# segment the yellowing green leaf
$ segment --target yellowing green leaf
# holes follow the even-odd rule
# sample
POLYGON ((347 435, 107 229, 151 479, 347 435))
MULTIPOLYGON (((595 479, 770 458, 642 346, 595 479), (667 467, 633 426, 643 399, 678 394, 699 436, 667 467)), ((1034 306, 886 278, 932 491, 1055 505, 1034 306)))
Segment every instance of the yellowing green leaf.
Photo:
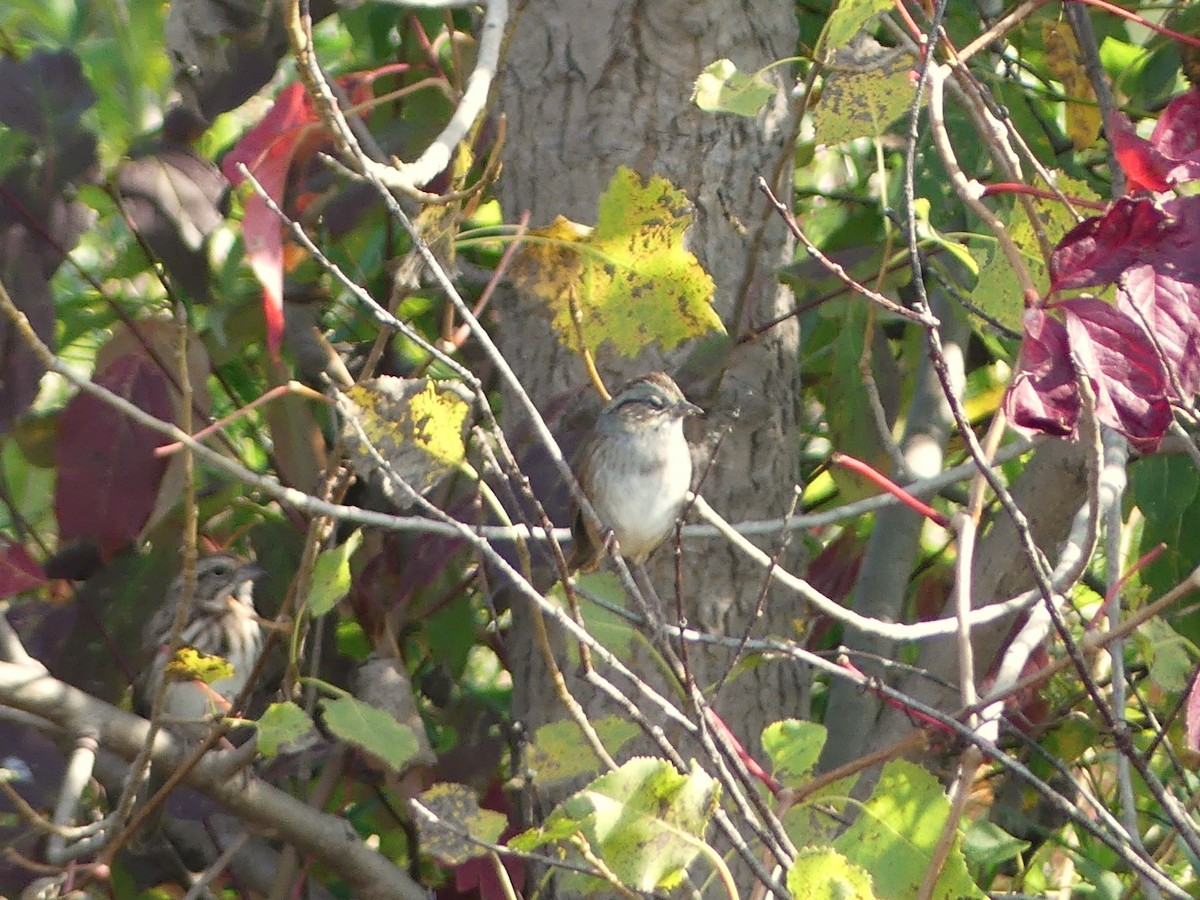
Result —
POLYGON ((352 388, 340 397, 339 408, 359 426, 348 425, 345 431, 351 464, 360 475, 373 478, 390 498, 394 492, 401 506, 412 502, 395 483, 394 475, 418 493, 423 495, 465 459, 465 435, 470 408, 459 386, 450 382, 382 376, 352 388), (376 450, 391 471, 382 471, 369 448, 376 450), (363 443, 362 435, 366 436, 370 447, 363 443))
POLYGON ((431 822, 423 815, 416 816, 416 824, 421 837, 422 850, 436 857, 448 866, 457 866, 472 858, 485 854, 487 850, 467 837, 467 835, 488 843, 496 843, 506 824, 505 816, 497 812, 480 808, 474 793, 466 785, 450 783, 437 783, 419 795, 417 800, 438 818, 438 823, 431 822))
MULTIPOLYGON (((570 779, 583 775, 594 774, 600 769, 600 762, 580 733, 579 727, 572 719, 565 719, 537 728, 525 762, 539 784, 570 779)), ((615 754, 627 742, 638 733, 638 727, 630 721, 609 715, 591 723, 602 743, 610 754, 615 754)))
POLYGON ((281 747, 298 739, 313 729, 313 723, 306 713, 295 702, 272 703, 257 721, 258 738, 257 745, 259 751, 266 757, 272 757, 279 753, 281 747))
POLYGON ((202 653, 191 647, 182 647, 176 651, 174 658, 167 664, 165 672, 169 680, 184 681, 201 681, 206 684, 211 685, 234 674, 234 667, 222 657, 202 653))
POLYGON ((910 76, 916 60, 910 54, 891 52, 870 60, 864 67, 831 67, 825 78, 820 100, 813 110, 814 137, 818 144, 835 145, 858 138, 881 136, 893 122, 906 112, 915 94, 915 86, 910 76))
MULTIPOLYGON (((949 800, 935 778, 922 768, 905 760, 893 760, 886 764, 871 796, 862 806, 860 816, 833 844, 850 862, 872 873, 876 895, 886 898, 916 896, 922 883, 950 811, 949 800)), ((961 837, 956 837, 932 894, 932 900, 957 900, 964 897, 983 898, 983 894, 970 878, 961 849, 961 837)))
POLYGON ((762 743, 771 761, 773 774, 787 787, 797 787, 809 778, 825 743, 827 735, 825 727, 813 722, 790 719, 773 723, 763 730, 762 743))
MULTIPOLYGON (((550 815, 542 828, 526 832, 509 842, 516 848, 528 850, 550 844, 578 864, 586 864, 566 838, 580 834, 593 854, 600 858, 622 883, 637 891, 670 890, 680 883, 684 870, 696 856, 708 823, 719 801, 719 785, 696 765, 686 774, 680 774, 666 760, 638 757, 598 779, 560 804, 550 815)), ((612 887, 589 877, 567 872, 560 875, 563 894, 583 894, 612 887)))
POLYGON ((795 900, 875 900, 871 877, 867 871, 851 863, 837 851, 827 847, 823 848, 810 847, 799 851, 787 877, 787 886, 795 900))
MULTIPOLYGON (((1002 324, 1019 333, 1022 329, 1024 298, 1016 274, 998 245, 993 245, 990 249, 972 251, 981 262, 978 283, 971 295, 972 302, 1002 324)), ((1008 232, 1026 264, 1036 287, 1043 290, 1048 288, 1048 275, 1035 230, 1026 213, 1023 203, 1015 203, 1007 224, 1008 232)), ((1077 223, 1068 206, 1056 199, 1029 198, 1050 246, 1054 246, 1062 236, 1077 223)), ((1091 201, 1098 197, 1084 182, 1057 173, 1057 186, 1066 196, 1091 201)))
POLYGON ((727 59, 720 59, 708 66, 695 81, 692 99, 700 109, 710 112, 725 112, 753 118, 776 94, 775 86, 766 81, 759 72, 749 75, 739 72, 735 64, 727 59))
POLYGON ((690 205, 685 195, 657 175, 645 182, 632 170, 621 167, 600 199, 597 226, 589 234, 561 217, 546 230, 532 233, 533 240, 522 249, 511 272, 519 287, 543 300, 550 310, 552 327, 561 341, 573 350, 596 349, 608 342, 619 353, 631 358, 653 343, 669 350, 687 339, 724 329, 712 305, 715 284, 696 258, 683 247, 683 236, 691 221, 690 205))

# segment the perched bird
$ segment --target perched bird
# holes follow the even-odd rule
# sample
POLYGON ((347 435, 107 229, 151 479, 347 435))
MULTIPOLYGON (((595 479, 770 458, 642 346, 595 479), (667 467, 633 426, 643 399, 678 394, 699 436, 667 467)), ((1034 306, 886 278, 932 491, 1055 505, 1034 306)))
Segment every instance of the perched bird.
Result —
MULTIPOLYGON (((257 663, 263 649, 263 636, 252 595, 254 579, 264 574, 262 568, 225 552, 199 559, 195 588, 187 616, 179 635, 178 647, 191 647, 205 655, 223 657, 232 667, 234 673, 207 686, 194 681, 170 681, 166 689, 164 712, 170 722, 185 720, 202 722, 224 702, 231 702, 241 693, 257 663)), ((144 633, 144 647, 153 654, 152 662, 134 695, 139 712, 148 715, 172 658, 169 645, 171 632, 184 592, 184 579, 182 573, 171 584, 165 602, 150 621, 144 633)))
MULTIPOLYGON (((663 372, 652 372, 625 383, 601 412, 576 464, 576 477, 600 520, 614 533, 621 555, 636 563, 643 562, 669 534, 683 506, 692 476, 691 454, 683 430, 683 419, 704 413, 698 406, 688 402, 674 381, 663 372)), ((605 551, 605 532, 594 528, 578 508, 572 522, 573 549, 567 565, 569 570, 591 571, 599 565, 605 551)))

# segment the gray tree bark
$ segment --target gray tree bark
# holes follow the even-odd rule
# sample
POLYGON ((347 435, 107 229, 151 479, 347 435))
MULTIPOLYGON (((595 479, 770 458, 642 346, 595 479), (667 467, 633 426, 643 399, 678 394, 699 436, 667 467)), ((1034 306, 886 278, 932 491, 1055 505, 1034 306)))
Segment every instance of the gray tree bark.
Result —
MULTIPOLYGON (((716 308, 732 336, 793 307, 792 295, 774 278, 774 268, 790 259, 790 241, 753 183, 757 174, 772 181, 777 168, 790 173, 789 137, 793 124, 789 87, 778 68, 768 75, 780 85, 775 101, 756 120, 702 113, 689 101, 694 80, 705 66, 724 56, 748 72, 794 53, 798 29, 792 4, 778 0, 656 0, 652 2, 565 0, 527 5, 516 19, 500 84, 500 109, 508 116, 507 163, 499 189, 508 220, 529 209, 533 228, 547 224, 560 214, 580 223, 595 224, 598 199, 619 166, 666 178, 687 194, 696 207, 688 244, 716 282, 716 308)), ((739 414, 702 489, 710 502, 730 520, 782 516, 788 509, 799 461, 797 325, 791 320, 728 352, 723 379, 715 369, 680 377, 681 388, 709 411, 710 432, 739 414)), ((685 612, 691 627, 739 637, 755 607, 765 576, 721 541, 688 541, 683 548, 685 612)), ((589 394, 582 360, 557 342, 536 300, 511 297, 501 311, 500 346, 541 409, 550 411, 559 397, 589 394)), ((750 751, 761 757, 759 734, 767 723, 796 714, 807 676, 793 664, 769 662, 738 675, 719 695, 716 709, 750 751)), ((515 713, 531 729, 564 716, 535 645, 527 608, 516 607, 509 651, 516 692, 515 713)), ((602 354, 597 363, 611 388, 632 375, 659 368, 675 374, 692 346, 670 353, 646 352, 633 361, 602 354)), ((757 634, 789 632, 797 611, 795 598, 771 592, 757 634)), ((732 653, 693 648, 690 656, 702 690, 728 668, 732 653)), ((649 570, 673 619, 670 552, 661 548, 649 570)), ((592 717, 620 712, 575 681, 572 690, 592 717)), ((652 679, 654 666, 646 659, 645 674, 652 679)))

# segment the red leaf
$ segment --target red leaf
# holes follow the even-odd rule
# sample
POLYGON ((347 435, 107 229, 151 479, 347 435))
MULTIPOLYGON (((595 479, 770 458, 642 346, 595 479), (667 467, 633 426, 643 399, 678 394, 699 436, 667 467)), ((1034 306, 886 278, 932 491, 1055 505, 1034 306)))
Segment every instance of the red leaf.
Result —
POLYGON ((1156 448, 1171 421, 1171 409, 1166 395, 1167 381, 1164 367, 1145 330, 1136 322, 1112 306, 1093 298, 1075 297, 1056 304, 1063 312, 1072 355, 1092 383, 1096 398, 1096 412, 1099 420, 1120 432, 1141 452, 1150 452, 1156 448))
MULTIPOLYGON (((283 89, 264 118, 244 135, 222 160, 222 171, 234 186, 246 180, 238 165, 243 163, 278 207, 284 208, 289 173, 302 167, 328 139, 303 84, 297 81, 283 89)), ((242 225, 248 262, 263 288, 263 303, 268 347, 273 357, 278 358, 283 336, 283 252, 282 223, 256 192, 245 203, 242 225)), ((337 80, 355 106, 371 97, 371 83, 376 76, 396 70, 394 66, 387 66, 374 72, 343 76, 337 80)))
POLYGON ((1188 693, 1185 711, 1185 727, 1186 747, 1194 753, 1200 752, 1200 678, 1194 675, 1188 693))
POLYGON ((1124 114, 1114 113, 1108 118, 1107 129, 1113 150, 1128 179, 1128 191, 1145 190, 1160 192, 1168 190, 1172 183, 1168 176, 1176 162, 1169 159, 1150 142, 1138 136, 1130 121, 1124 114))
POLYGON ((1179 401, 1189 401, 1200 388, 1200 286, 1180 281, 1159 272, 1149 265, 1138 265, 1130 268, 1122 275, 1117 299, 1118 309, 1140 322, 1153 337, 1167 369, 1174 377, 1174 382, 1168 381, 1168 395, 1179 401))
POLYGON ((1024 334, 1016 369, 1004 401, 1006 415, 1014 425, 1024 429, 1060 436, 1070 436, 1074 433, 1080 410, 1080 400, 1076 391, 1074 370, 1071 364, 1067 334, 1063 324, 1046 315, 1042 308, 1029 308, 1024 315, 1024 334))
MULTIPOLYGON (((153 450, 164 441, 159 434, 114 411, 110 405, 88 393, 79 393, 68 403, 61 416, 57 460, 59 474, 55 494, 55 507, 62 542, 84 538, 97 544, 106 559, 137 535, 151 513, 167 460, 155 458, 153 450)), ((130 354, 119 357, 94 380, 157 418, 173 420, 173 408, 165 375, 144 356, 130 354)))
POLYGON ((1051 286, 1053 291, 1110 283, 1115 281, 1125 269, 1136 263, 1144 262, 1147 251, 1161 241, 1175 223, 1165 212, 1150 200, 1121 198, 1104 215, 1084 220, 1061 239, 1050 259, 1051 286))
POLYGON ((9 544, 0 542, 0 599, 11 597, 36 587, 46 582, 47 577, 42 568, 30 555, 25 547, 19 544, 9 544))

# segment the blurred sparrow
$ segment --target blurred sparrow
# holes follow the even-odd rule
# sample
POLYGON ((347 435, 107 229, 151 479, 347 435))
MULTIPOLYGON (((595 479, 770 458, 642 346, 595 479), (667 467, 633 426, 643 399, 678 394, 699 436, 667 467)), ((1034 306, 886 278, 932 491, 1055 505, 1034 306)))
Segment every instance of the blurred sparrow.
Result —
MULTIPOLYGON (((687 416, 704 414, 700 408, 687 401, 673 379, 661 372, 654 372, 627 382, 602 410, 577 462, 576 477, 599 518, 614 533, 621 556, 641 564, 670 533, 685 501, 692 474, 691 454, 683 432, 683 421, 687 416)), ((592 571, 604 557, 606 536, 576 508, 572 524, 573 548, 568 563, 568 570, 592 571)))
MULTIPOLYGON (((253 580, 263 574, 262 568, 230 554, 220 553, 198 560, 195 590, 188 614, 179 635, 178 647, 191 647, 203 654, 222 657, 233 667, 233 675, 206 686, 196 681, 170 681, 166 689, 164 712, 171 721, 188 720, 203 721, 216 709, 231 702, 242 692, 262 652, 263 638, 252 595, 253 580)), ((137 707, 147 716, 172 659, 169 641, 177 610, 183 598, 183 574, 171 583, 165 603, 153 617, 144 633, 144 645, 154 656, 137 692, 137 707)))

